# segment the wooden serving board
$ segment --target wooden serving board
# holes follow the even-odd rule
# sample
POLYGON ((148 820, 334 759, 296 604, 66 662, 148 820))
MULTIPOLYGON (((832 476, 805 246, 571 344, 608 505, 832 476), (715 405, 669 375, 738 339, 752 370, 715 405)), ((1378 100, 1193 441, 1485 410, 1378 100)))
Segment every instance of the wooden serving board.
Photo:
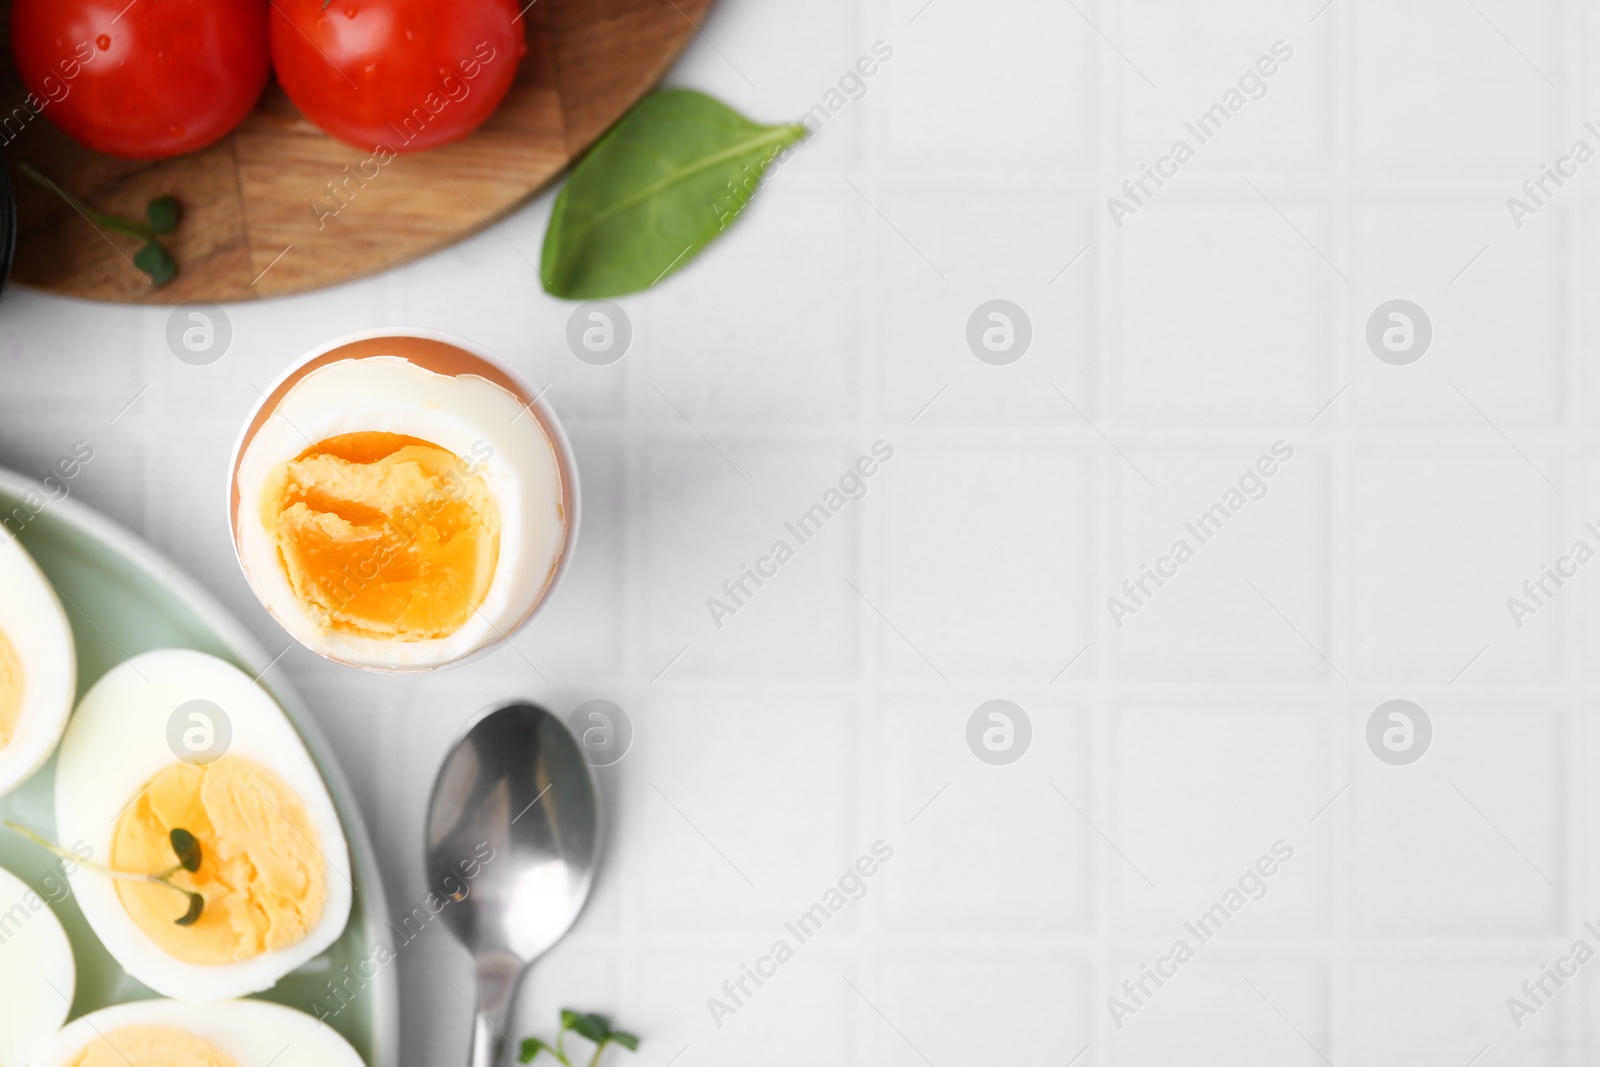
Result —
MULTIPOLYGON (((301 116, 274 82, 256 109, 232 135, 200 152, 158 163, 125 161, 83 150, 48 122, 48 108, 4 146, 9 164, 24 159, 99 210, 139 219, 151 198, 170 193, 180 202, 181 223, 166 242, 180 265, 177 277, 156 289, 129 262, 141 242, 99 232, 72 208, 13 171, 20 225, 13 281, 85 299, 162 304, 237 301, 304 291, 366 275, 416 258, 484 228, 544 186, 656 83, 696 29, 712 0, 536 0, 526 13, 528 50, 508 97, 486 123, 462 142, 393 158, 367 180, 345 180, 375 170, 370 153, 327 136, 301 116), (353 191, 334 197, 329 181, 353 191)), ((25 93, 11 64, 8 32, 0 81, 0 115, 9 114, 25 93)), ((0 12, 9 26, 9 2, 0 1, 0 12)), ((520 249, 536 263, 539 248, 520 249)))

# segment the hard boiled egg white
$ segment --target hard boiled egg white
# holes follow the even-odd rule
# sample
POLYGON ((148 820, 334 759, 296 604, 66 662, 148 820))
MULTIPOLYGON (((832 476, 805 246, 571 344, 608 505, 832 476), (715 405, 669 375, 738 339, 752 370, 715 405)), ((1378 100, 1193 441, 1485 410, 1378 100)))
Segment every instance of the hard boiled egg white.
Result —
POLYGON ((171 1067, 176 1064, 217 1063, 216 1056, 194 1056, 207 1050, 197 1044, 202 1041, 234 1067, 365 1067, 360 1056, 336 1031, 309 1015, 278 1004, 252 1000, 236 1000, 200 1006, 171 1000, 143 1000, 109 1007, 77 1019, 43 1044, 27 1062, 30 1067, 102 1067, 171 1067))
MULTIPOLYGON (((235 827, 227 850, 212 847, 202 835, 202 864, 193 884, 229 871, 234 883, 249 878, 269 916, 288 915, 301 902, 283 893, 288 878, 244 873, 255 861, 245 846, 260 845, 262 859, 299 849, 310 884, 319 885, 321 911, 298 939, 244 958, 198 962, 177 958, 178 948, 204 947, 230 936, 232 915, 248 922, 257 913, 256 898, 236 907, 220 888, 196 925, 180 929, 166 917, 142 927, 131 915, 124 892, 143 894, 164 909, 174 907, 161 888, 117 882, 84 868, 71 876, 81 909, 97 936, 126 972, 163 995, 188 1001, 217 1001, 264 990, 335 942, 348 921, 352 893, 348 848, 338 816, 318 770, 288 718, 267 692, 234 666, 198 651, 170 649, 139 654, 108 672, 83 696, 61 744, 55 779, 55 809, 58 837, 64 845, 86 844, 95 863, 116 863, 116 844, 127 844, 118 827, 168 796, 162 789, 145 789, 159 775, 193 776, 198 765, 206 772, 207 810, 217 812, 217 825, 235 827), (283 791, 265 776, 239 778, 240 768, 257 768, 276 779, 283 791), (146 931, 154 930, 174 948, 165 948, 146 931)), ((156 851, 139 869, 144 874, 171 862, 162 830, 156 851)))
POLYGON ((9 792, 31 776, 48 759, 60 739, 72 705, 76 683, 75 650, 66 614, 47 580, 18 540, 0 531, 0 593, 0 794, 9 792))
POLYGON ((75 966, 71 948, 62 926, 43 897, 10 872, 0 869, 0 1065, 22 1064, 33 1049, 57 1031, 67 1017, 74 994, 75 966))
POLYGON ((419 338, 384 338, 345 347, 378 353, 351 358, 318 357, 294 372, 264 403, 242 437, 234 466, 235 537, 242 569, 263 604, 297 640, 314 651, 341 662, 370 668, 427 670, 462 658, 502 639, 525 620, 553 584, 570 542, 575 496, 552 430, 498 367, 455 346, 419 338))

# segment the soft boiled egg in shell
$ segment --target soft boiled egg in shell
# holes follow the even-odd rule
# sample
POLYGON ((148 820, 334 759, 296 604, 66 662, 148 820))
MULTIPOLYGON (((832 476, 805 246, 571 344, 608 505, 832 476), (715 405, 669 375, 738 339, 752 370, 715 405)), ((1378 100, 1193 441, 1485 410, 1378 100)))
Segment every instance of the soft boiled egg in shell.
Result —
POLYGON ((279 1004, 254 1000, 236 1000, 203 1005, 156 999, 119 1004, 82 1016, 39 1047, 28 1062, 29 1067, 260 1067, 271 1062, 272 1067, 365 1067, 362 1058, 343 1037, 311 1015, 279 1004))
POLYGON ((55 777, 55 816, 60 842, 86 849, 95 863, 152 874, 175 863, 166 820, 187 821, 202 845, 198 872, 177 872, 172 881, 200 891, 207 903, 197 923, 180 927, 173 920, 185 910, 185 898, 165 887, 115 880, 83 867, 71 875, 78 902, 95 934, 127 973, 165 996, 192 1001, 218 1001, 264 990, 335 942, 347 924, 353 891, 347 842, 326 785, 293 725, 270 695, 235 666, 192 649, 167 649, 140 654, 110 670, 80 701, 61 745, 55 777))
POLYGON ((545 600, 569 560, 578 522, 577 485, 569 447, 559 425, 531 391, 497 363, 450 340, 417 336, 382 336, 338 343, 294 367, 265 397, 245 427, 235 452, 230 490, 235 547, 245 576, 267 610, 302 644, 329 659, 371 669, 426 670, 459 660, 506 638, 545 600))
POLYGON ((48 760, 61 736, 71 710, 76 684, 76 660, 71 630, 61 604, 41 570, 15 537, 0 529, 0 794, 11 791, 31 776, 48 760))
POLYGON ((0 1065, 22 1064, 32 1049, 56 1032, 68 1016, 75 989, 75 963, 68 937, 44 896, 10 872, 0 868, 0 1065))

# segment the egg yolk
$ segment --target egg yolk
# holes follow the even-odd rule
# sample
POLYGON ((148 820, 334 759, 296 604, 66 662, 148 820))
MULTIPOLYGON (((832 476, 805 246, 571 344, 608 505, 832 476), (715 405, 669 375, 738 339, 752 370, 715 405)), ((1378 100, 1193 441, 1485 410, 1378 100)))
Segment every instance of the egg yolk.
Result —
POLYGON ((482 605, 496 567, 500 528, 499 509, 487 485, 452 452, 420 439, 382 432, 360 432, 326 439, 278 468, 267 481, 261 502, 263 525, 276 542, 289 584, 305 611, 327 629, 358 636, 403 641, 439 639, 454 633, 482 605))
POLYGON ((236 1067, 236 1062, 208 1042, 188 1031, 171 1026, 139 1025, 119 1028, 94 1038, 68 1062, 68 1067, 236 1067))
POLYGON ((24 679, 21 661, 15 649, 4 632, 0 630, 0 749, 9 744, 14 735, 20 718, 24 691, 24 679))
POLYGON ((113 834, 110 863, 120 871, 161 874, 177 863, 169 836, 174 827, 189 830, 200 844, 201 862, 197 872, 179 870, 169 876, 172 883, 205 898, 200 918, 188 927, 175 924, 189 907, 186 898, 161 885, 122 880, 115 882, 121 903, 136 925, 164 952, 182 962, 199 965, 226 965, 291 945, 308 935, 322 915, 326 897, 326 863, 318 849, 318 836, 298 796, 271 772, 242 757, 227 755, 203 767, 179 761, 161 770, 121 813, 113 834))

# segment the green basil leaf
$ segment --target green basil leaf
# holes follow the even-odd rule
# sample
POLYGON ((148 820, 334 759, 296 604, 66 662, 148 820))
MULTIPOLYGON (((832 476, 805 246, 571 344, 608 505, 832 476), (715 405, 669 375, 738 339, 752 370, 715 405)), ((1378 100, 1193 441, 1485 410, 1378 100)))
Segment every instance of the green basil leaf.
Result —
POLYGON ((168 234, 175 230, 178 219, 178 204, 172 196, 166 195, 152 200, 147 204, 146 215, 152 230, 157 234, 168 234))
POLYGON ((199 842, 192 833, 182 828, 175 828, 170 831, 169 839, 175 855, 184 869, 192 873, 198 871, 201 861, 201 848, 199 842))
POLYGON ((519 1062, 523 1064, 531 1063, 542 1049, 554 1052, 553 1048, 538 1038, 530 1037, 522 1041, 519 1050, 519 1062))
POLYGON ((605 1039, 609 1030, 609 1024, 605 1017, 597 1014, 576 1014, 571 1028, 581 1036, 595 1043, 599 1043, 605 1039))
POLYGON ((204 899, 199 893, 188 892, 189 906, 184 916, 175 920, 175 924, 184 927, 194 924, 201 916, 204 906, 204 899))
POLYGON ((577 300, 613 297, 646 289, 691 260, 737 217, 756 190, 774 157, 807 134, 802 125, 763 126, 747 119, 703 93, 680 89, 651 93, 626 114, 575 167, 555 203, 545 237, 540 268, 545 290, 555 296, 577 300))
POLYGON ((580 1014, 570 1009, 562 1009, 560 1014, 561 1026, 562 1030, 567 1030, 574 1029, 577 1025, 580 1018, 580 1014))
POLYGON ((636 1051, 639 1044, 639 1040, 636 1036, 626 1032, 618 1031, 612 1031, 609 1036, 609 1040, 631 1051, 636 1051))
POLYGON ((143 246, 134 256, 133 263, 140 270, 150 276, 152 283, 158 287, 170 281, 177 272, 177 264, 171 255, 161 244, 152 241, 143 246))

